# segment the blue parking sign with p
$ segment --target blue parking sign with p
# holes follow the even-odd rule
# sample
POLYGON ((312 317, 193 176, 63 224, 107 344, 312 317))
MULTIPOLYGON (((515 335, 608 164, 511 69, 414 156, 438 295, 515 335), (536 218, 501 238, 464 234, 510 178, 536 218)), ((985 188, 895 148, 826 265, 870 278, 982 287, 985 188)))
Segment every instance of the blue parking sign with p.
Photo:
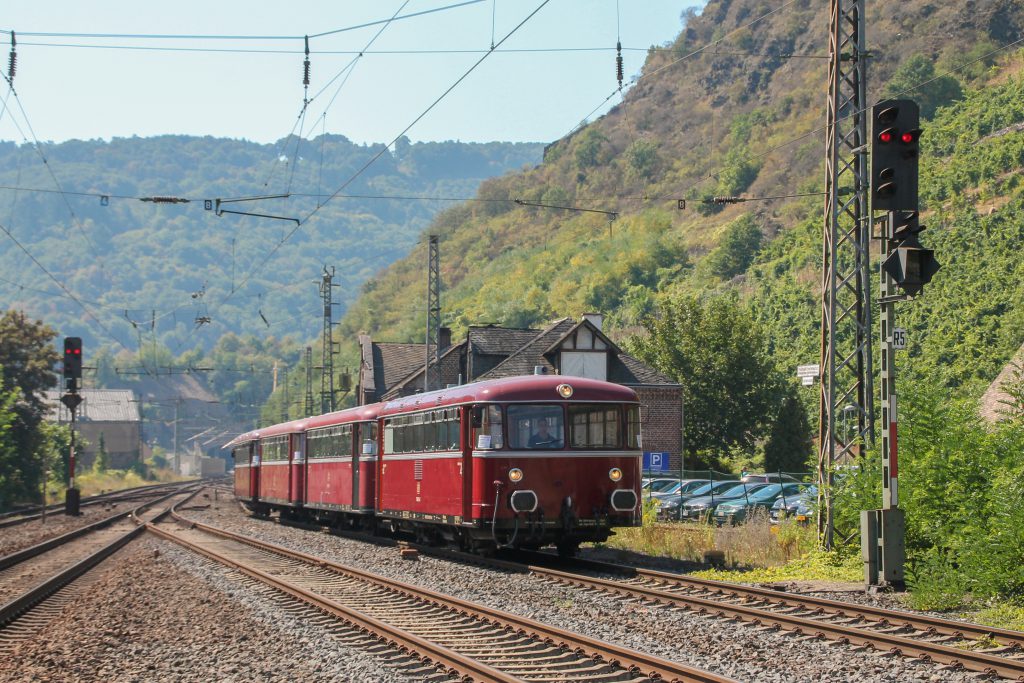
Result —
POLYGON ((666 452, 654 452, 644 451, 643 456, 643 470, 650 472, 664 472, 669 470, 669 454, 666 452))

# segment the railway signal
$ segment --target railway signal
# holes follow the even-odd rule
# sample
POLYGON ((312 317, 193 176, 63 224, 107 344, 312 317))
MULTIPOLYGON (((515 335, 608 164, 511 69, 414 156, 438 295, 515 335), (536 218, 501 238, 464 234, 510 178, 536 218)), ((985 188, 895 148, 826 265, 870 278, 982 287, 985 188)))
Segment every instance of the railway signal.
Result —
POLYGON ((65 381, 65 390, 72 393, 77 393, 82 375, 82 340, 78 337, 66 337, 64 340, 64 368, 63 372, 65 381))
POLYGON ((870 137, 871 141, 871 172, 872 206, 874 210, 907 211, 918 211, 919 140, 921 132, 919 125, 919 107, 913 100, 885 100, 875 105, 872 109, 870 137))
POLYGON ((888 256, 882 263, 882 268, 905 293, 912 296, 920 293, 924 285, 928 283, 941 266, 935 258, 933 250, 925 248, 920 244, 918 235, 926 226, 920 225, 918 216, 916 212, 895 212, 893 222, 892 239, 893 245, 888 256))

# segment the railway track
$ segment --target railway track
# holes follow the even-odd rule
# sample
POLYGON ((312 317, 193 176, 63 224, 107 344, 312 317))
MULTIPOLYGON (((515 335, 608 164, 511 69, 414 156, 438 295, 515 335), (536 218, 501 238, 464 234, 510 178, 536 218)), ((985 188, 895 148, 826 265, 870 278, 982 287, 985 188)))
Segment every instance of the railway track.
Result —
POLYGON ((426 658, 445 671, 480 681, 506 681, 640 682, 660 679, 683 682, 721 683, 732 679, 552 627, 523 617, 448 596, 203 524, 173 513, 178 523, 152 523, 147 526, 159 535, 262 582, 360 630, 386 640, 405 652, 426 658))
POLYGON ((787 630, 808 638, 832 640, 954 668, 961 668, 1011 680, 1024 681, 1024 633, 924 615, 722 582, 589 560, 564 561, 544 553, 526 553, 528 561, 482 560, 493 566, 530 573, 549 581, 595 590, 625 598, 653 602, 714 617, 737 619, 760 626, 787 630), (580 570, 610 575, 615 578, 595 576, 580 570))
POLYGON ((31 636, 62 610, 64 605, 87 588, 95 576, 86 573, 144 531, 144 523, 167 513, 170 507, 164 501, 181 502, 193 496, 199 489, 190 490, 175 490, 126 512, 4 557, 0 559, 0 653, 9 653, 16 643, 31 636))
MULTIPOLYGON (((547 553, 518 552, 512 557, 496 559, 408 543, 422 553, 441 558, 511 571, 531 573, 545 580, 602 592, 623 598, 661 604, 713 617, 736 619, 759 626, 789 631, 806 638, 830 640, 956 669, 962 669, 1011 680, 1024 681, 1024 633, 925 615, 729 583, 590 560, 565 560, 547 553)), ((342 536, 380 544, 392 544, 396 542, 357 532, 335 532, 342 536)), ((287 524, 308 528, 316 527, 288 522, 287 524)))
MULTIPOLYGON (((81 503, 82 507, 137 501, 157 495, 166 490, 174 490, 196 484, 193 482, 175 482, 151 485, 107 493, 82 499, 81 503)), ((0 529, 11 527, 40 519, 42 515, 39 507, 21 509, 0 513, 0 529)), ((46 506, 47 514, 61 514, 64 509, 64 504, 60 503, 46 506)))

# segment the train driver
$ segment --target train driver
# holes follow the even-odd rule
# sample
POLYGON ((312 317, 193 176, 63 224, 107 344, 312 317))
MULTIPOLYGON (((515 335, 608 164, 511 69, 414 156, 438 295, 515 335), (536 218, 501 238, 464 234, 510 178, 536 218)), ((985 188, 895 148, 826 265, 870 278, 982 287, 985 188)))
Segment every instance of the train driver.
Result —
POLYGON ((557 436, 549 431, 548 421, 542 417, 537 424, 537 432, 531 435, 528 442, 528 448, 558 448, 560 445, 560 441, 557 436))

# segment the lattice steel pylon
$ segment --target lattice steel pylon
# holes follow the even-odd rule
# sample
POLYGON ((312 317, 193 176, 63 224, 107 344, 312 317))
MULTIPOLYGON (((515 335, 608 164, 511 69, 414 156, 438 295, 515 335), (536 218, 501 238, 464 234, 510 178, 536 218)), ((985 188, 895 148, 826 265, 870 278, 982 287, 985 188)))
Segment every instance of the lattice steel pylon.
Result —
POLYGON ((333 362, 336 351, 333 339, 333 308, 337 304, 332 301, 333 288, 339 286, 332 282, 334 275, 334 266, 329 269, 324 265, 319 289, 323 303, 323 321, 320 403, 321 413, 331 412, 335 410, 336 398, 334 383, 334 369, 333 362))
POLYGON ((440 320, 441 316, 440 301, 439 248, 438 235, 429 235, 427 247, 427 276, 426 325, 424 378, 424 392, 441 388, 440 355, 440 320))
POLYGON ((314 402, 312 388, 312 372, 313 368, 312 363, 312 347, 308 346, 305 349, 305 371, 306 375, 305 386, 305 396, 304 413, 306 417, 314 415, 314 402))
POLYGON ((833 545, 832 490, 833 474, 836 464, 851 460, 860 450, 873 445, 874 428, 870 278, 870 216, 867 205, 869 180, 867 138, 865 12, 865 0, 830 0, 828 94, 826 132, 826 199, 824 220, 821 339, 818 479, 819 483, 818 536, 827 549, 833 545), (835 428, 841 414, 842 434, 835 428))

